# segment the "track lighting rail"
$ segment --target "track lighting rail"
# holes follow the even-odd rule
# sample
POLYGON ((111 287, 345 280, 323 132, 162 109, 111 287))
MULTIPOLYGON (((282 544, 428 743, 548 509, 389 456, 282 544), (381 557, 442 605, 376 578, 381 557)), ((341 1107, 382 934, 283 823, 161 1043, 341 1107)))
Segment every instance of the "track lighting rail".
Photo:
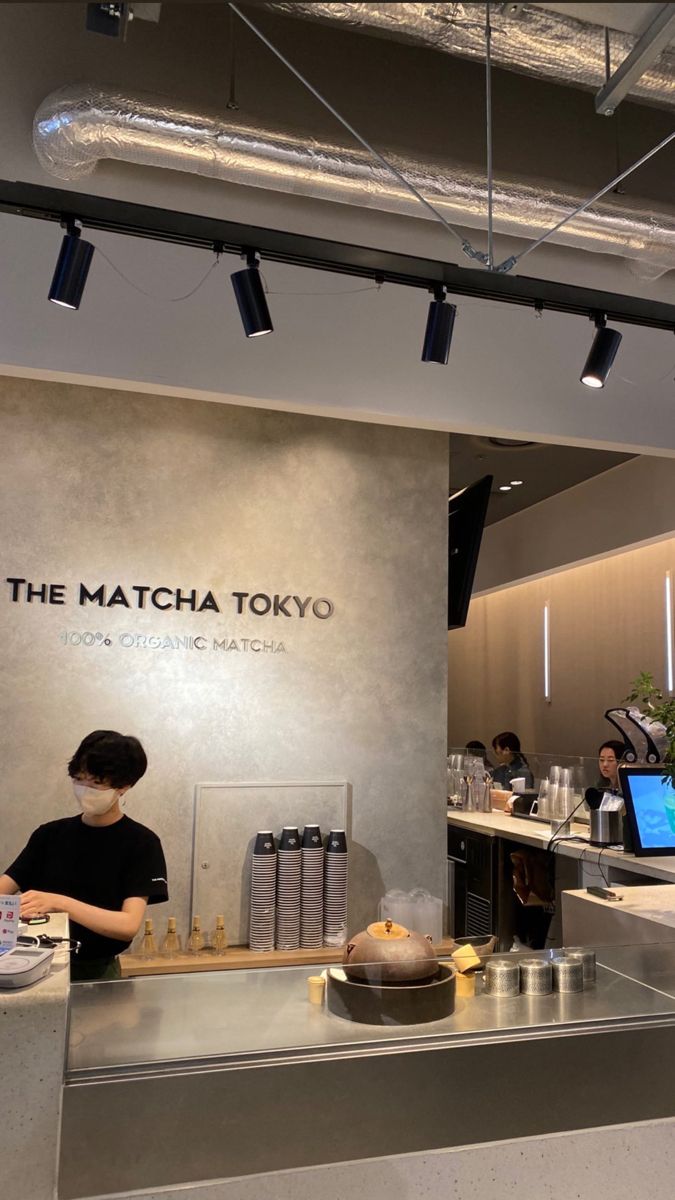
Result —
POLYGON ((452 296, 467 296, 542 310, 589 317, 600 311, 607 320, 675 332, 675 304, 522 276, 509 276, 365 246, 346 244, 285 231, 263 228, 33 184, 0 180, 0 211, 58 223, 76 220, 85 228, 239 255, 248 247, 254 247, 264 260, 426 290, 441 286, 452 296))

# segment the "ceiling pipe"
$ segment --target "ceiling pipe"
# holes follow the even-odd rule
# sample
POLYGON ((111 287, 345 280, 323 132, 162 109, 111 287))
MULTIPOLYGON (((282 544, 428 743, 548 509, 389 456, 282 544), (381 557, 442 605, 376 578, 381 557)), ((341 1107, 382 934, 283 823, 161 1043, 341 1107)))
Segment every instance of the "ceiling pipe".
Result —
MULTIPOLYGON (((509 4, 493 4, 491 8, 492 58, 494 65, 523 74, 596 92, 606 84, 605 27, 532 5, 518 5, 515 14, 509 4)), ((432 48, 444 53, 483 62, 485 58, 484 4, 438 3, 354 3, 276 2, 272 0, 246 0, 247 4, 278 14, 317 22, 432 48)), ((675 52, 666 48, 657 61, 632 84, 629 95, 636 99, 656 106, 672 108, 675 104, 675 52)), ((610 30, 611 62, 618 64, 627 58, 638 41, 638 37, 616 30, 610 30)))
MULTIPOLYGON (((229 113, 223 116, 188 109, 161 97, 88 86, 69 86, 50 94, 39 107, 34 120, 34 147, 43 169, 62 180, 77 180, 92 173, 100 161, 109 159, 188 172, 234 183, 422 218, 430 214, 390 173, 359 148, 317 138, 307 131, 265 128, 229 113)), ((559 244, 640 261, 653 279, 675 266, 675 213, 640 198, 614 195, 575 218, 550 239, 559 244)), ((425 161, 387 149, 386 157, 453 224, 484 231, 488 199, 485 176, 479 168, 449 161, 425 161)), ((562 184, 548 180, 501 175, 494 180, 494 232, 528 240, 537 238, 584 200, 562 184)))

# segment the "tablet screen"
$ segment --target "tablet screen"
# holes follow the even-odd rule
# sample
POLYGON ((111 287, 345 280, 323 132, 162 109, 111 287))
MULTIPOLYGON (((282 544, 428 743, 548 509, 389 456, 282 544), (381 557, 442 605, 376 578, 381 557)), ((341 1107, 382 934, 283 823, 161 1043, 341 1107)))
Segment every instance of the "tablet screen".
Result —
POLYGON ((671 779, 664 779, 662 772, 641 771, 628 769, 625 773, 627 777, 628 791, 632 804, 636 829, 643 852, 671 850, 675 853, 675 790, 671 779))

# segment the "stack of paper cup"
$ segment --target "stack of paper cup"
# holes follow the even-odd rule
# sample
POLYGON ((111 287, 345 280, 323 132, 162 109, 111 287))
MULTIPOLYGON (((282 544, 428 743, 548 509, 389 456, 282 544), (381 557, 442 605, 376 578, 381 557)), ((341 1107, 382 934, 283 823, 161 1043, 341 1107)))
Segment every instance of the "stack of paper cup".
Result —
POLYGON ((348 876, 348 851, 345 830, 334 830, 329 833, 325 850, 324 909, 324 942, 326 946, 337 947, 345 945, 347 937, 347 898, 348 876))
POLYGON ((277 859, 276 933, 276 948, 282 950, 296 950, 300 944, 300 919, 301 897, 302 859, 299 833, 297 827, 284 827, 280 838, 277 859))
POLYGON ((256 951, 270 951, 274 949, 275 931, 276 863, 276 852, 274 838, 271 831, 263 831, 257 833, 252 856, 249 939, 249 949, 256 951))
POLYGON ((320 827, 316 825, 306 825, 303 834, 301 849, 302 865, 301 906, 301 932, 300 945, 304 948, 320 948, 323 943, 323 894, 324 852, 320 827))

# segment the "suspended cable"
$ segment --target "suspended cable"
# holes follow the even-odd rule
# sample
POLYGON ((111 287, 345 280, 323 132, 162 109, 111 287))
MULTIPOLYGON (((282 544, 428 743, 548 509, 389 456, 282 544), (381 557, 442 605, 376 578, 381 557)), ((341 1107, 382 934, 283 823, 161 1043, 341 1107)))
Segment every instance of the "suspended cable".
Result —
POLYGON ((137 284, 122 272, 101 248, 97 246, 97 253, 105 260, 108 265, 122 280, 136 291, 148 298, 164 302, 175 303, 184 301, 195 295, 207 281, 214 269, 218 266, 219 260, 218 253, 214 261, 196 285, 188 292, 178 296, 165 296, 150 292, 137 284))
POLYGON ((230 52, 229 69, 229 95, 226 107, 228 110, 239 111, 239 105, 236 96, 236 59, 237 55, 236 34, 236 27, 232 10, 230 10, 229 15, 230 52))
POLYGON ((586 201, 578 206, 549 230, 519 253, 505 260, 495 268, 498 272, 507 273, 515 265, 548 239, 562 227, 582 213, 666 146, 675 138, 675 131, 673 131, 639 159, 613 179, 586 201))
POLYGON ((488 244, 487 265, 490 270, 494 267, 493 227, 493 138, 492 115, 492 77, 491 44, 492 32, 490 20, 490 3, 486 3, 485 30, 486 54, 486 121, 488 210, 488 244))
POLYGON ((306 78, 235 3, 230 3, 229 7, 274 55, 307 89, 356 140, 364 148, 414 196, 446 229, 460 244, 464 253, 469 257, 486 265, 488 256, 483 252, 475 249, 418 190, 397 168, 369 143, 306 78))

